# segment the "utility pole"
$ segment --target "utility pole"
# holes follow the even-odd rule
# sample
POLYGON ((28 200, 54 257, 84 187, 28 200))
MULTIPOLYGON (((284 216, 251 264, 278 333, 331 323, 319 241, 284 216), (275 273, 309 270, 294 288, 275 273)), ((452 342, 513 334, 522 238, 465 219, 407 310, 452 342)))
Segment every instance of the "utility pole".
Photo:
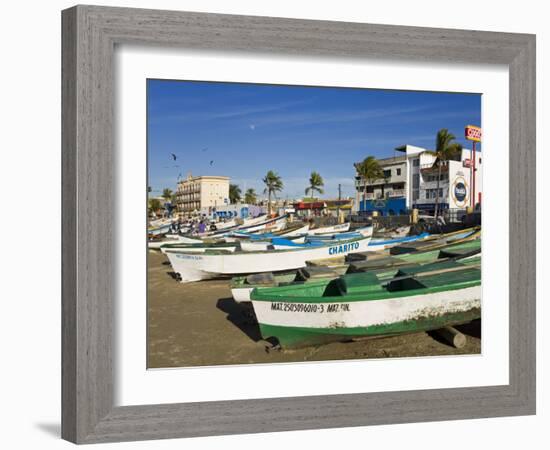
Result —
POLYGON ((341 192, 341 184, 338 184, 338 200, 337 215, 338 223, 340 219, 340 210, 341 192))

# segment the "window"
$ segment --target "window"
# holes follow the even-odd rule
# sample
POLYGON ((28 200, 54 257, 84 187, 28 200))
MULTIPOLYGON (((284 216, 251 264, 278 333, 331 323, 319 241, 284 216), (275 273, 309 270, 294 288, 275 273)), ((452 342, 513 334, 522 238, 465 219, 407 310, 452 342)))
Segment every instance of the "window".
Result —
POLYGON ((401 168, 397 168, 396 171, 396 175, 399 176, 401 175, 401 168))
POLYGON ((413 174, 413 189, 418 189, 419 187, 419 174, 413 174))
POLYGON ((383 173, 384 178, 388 178, 391 177, 391 169, 387 169, 389 170, 384 170, 383 173))
POLYGON ((414 159, 413 161, 413 165, 414 167, 418 167, 419 165, 419 159, 414 159))

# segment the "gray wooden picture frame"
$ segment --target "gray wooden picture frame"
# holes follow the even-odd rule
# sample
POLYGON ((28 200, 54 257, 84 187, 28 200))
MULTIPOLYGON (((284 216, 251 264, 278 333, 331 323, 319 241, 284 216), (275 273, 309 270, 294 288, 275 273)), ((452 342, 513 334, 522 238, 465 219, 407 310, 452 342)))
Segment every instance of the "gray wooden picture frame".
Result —
POLYGON ((62 313, 62 438, 78 443, 87 443, 280 431, 535 414, 535 398, 535 35, 273 18, 88 6, 78 6, 62 11, 62 313), (503 64, 509 67, 510 218, 509 337, 509 384, 498 386, 245 400, 114 407, 113 398, 113 317, 115 264, 113 260, 114 225, 113 221, 114 183, 113 103, 114 99, 113 55, 116 44, 143 44, 169 47, 351 58, 385 58, 416 61, 503 64))

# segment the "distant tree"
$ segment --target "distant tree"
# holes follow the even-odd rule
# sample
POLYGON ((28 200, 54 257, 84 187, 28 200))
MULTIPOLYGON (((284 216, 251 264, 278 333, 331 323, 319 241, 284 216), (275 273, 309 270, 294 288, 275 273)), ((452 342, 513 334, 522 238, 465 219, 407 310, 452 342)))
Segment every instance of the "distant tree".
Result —
POLYGON ((173 193, 171 189, 167 188, 166 187, 163 191, 162 196, 167 202, 171 200, 172 198, 173 193))
POLYGON ((384 174, 382 169, 379 163, 376 158, 372 156, 369 156, 361 162, 354 165, 358 175, 364 181, 363 196, 363 200, 366 204, 367 189, 367 185, 370 184, 379 179, 384 178, 384 174))
POLYGON ((257 195, 254 189, 252 188, 250 188, 246 190, 245 195, 245 203, 250 204, 255 204, 257 201, 257 195))
POLYGON ((438 171, 435 208, 435 217, 437 217, 439 212, 439 205, 440 195, 439 195, 442 166, 446 165, 447 161, 455 159, 462 152, 462 145, 455 141, 456 137, 446 129, 441 129, 437 132, 435 151, 426 151, 426 153, 430 154, 436 158, 435 164, 437 165, 438 171))
POLYGON ((229 195, 230 203, 235 204, 233 203, 238 203, 241 199, 241 190, 239 186, 235 184, 230 184, 229 187, 229 195))
POLYGON ((271 196, 276 194, 276 192, 282 191, 284 185, 280 176, 274 171, 270 170, 262 180, 265 185, 264 193, 268 193, 268 214, 271 215, 271 196))
POLYGON ((324 186, 324 182, 323 179, 320 174, 314 171, 310 174, 309 185, 305 190, 305 191, 306 196, 309 190, 310 194, 310 195, 313 199, 313 195, 314 191, 317 191, 320 195, 324 192, 322 188, 324 186))
POLYGON ((162 206, 160 200, 156 198, 153 198, 149 200, 149 208, 150 212, 156 212, 161 209, 162 206))

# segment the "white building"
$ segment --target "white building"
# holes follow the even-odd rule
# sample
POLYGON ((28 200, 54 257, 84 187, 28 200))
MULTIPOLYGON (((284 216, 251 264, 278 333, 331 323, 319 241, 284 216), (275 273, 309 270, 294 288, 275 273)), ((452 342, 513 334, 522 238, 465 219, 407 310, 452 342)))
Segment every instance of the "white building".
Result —
MULTIPOLYGON (((363 201, 364 181, 356 176, 356 194, 361 211, 377 211, 383 215, 399 214, 414 208, 430 213, 434 213, 437 196, 437 188, 438 168, 435 157, 427 152, 424 148, 409 145, 405 145, 394 149, 405 154, 399 157, 382 159, 380 163, 385 173, 385 178, 371 183, 367 187, 367 202, 363 201)), ((459 156, 454 160, 444 162, 441 167, 441 175, 439 183, 439 206, 440 210, 451 209, 464 209, 481 204, 482 182, 482 157, 481 152, 476 152, 476 159, 475 184, 473 170, 472 151, 464 148, 459 156)))
MULTIPOLYGON (((482 159, 481 152, 476 152, 475 191, 474 193, 474 179, 472 153, 470 149, 464 148, 455 160, 443 161, 439 183, 439 204, 441 209, 465 209, 481 203, 482 183, 482 159)), ((438 167, 434 156, 426 152, 426 149, 409 145, 406 145, 395 149, 405 153, 407 160, 409 187, 407 194, 407 207, 431 212, 434 210, 437 197, 437 189, 438 167)))

